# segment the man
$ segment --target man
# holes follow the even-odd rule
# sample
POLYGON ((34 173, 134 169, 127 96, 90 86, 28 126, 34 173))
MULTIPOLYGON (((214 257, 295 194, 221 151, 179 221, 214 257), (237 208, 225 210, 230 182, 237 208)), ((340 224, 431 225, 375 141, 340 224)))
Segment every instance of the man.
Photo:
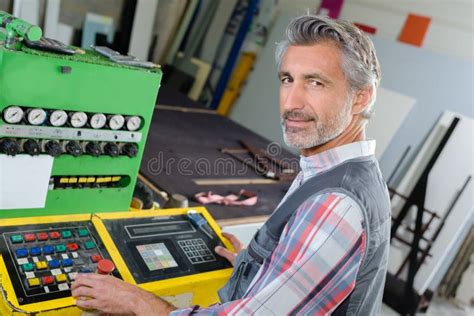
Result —
POLYGON ((215 251, 234 263, 234 272, 225 287, 218 292, 222 303, 206 308, 192 307, 180 310, 151 294, 114 278, 97 275, 80 275, 72 287, 73 297, 88 297, 92 299, 76 301, 78 306, 97 309, 113 313, 128 313, 140 315, 177 314, 299 314, 303 315, 312 314, 377 315, 380 309, 387 263, 390 216, 390 208, 387 190, 374 157, 375 142, 365 140, 365 126, 371 114, 380 78, 380 70, 373 46, 369 38, 349 23, 311 15, 304 15, 291 22, 286 31, 285 39, 278 44, 276 55, 280 85, 280 102, 281 120, 286 144, 299 148, 301 153, 300 172, 279 207, 255 236, 247 250, 233 235, 225 235, 233 244, 237 254, 218 247, 215 251))

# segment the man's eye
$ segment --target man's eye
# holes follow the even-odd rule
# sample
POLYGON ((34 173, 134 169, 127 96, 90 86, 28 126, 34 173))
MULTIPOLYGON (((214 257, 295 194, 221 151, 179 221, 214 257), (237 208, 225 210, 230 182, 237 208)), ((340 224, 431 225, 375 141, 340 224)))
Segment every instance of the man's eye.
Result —
POLYGON ((310 80, 309 83, 314 86, 324 86, 324 84, 320 81, 316 80, 312 79, 314 80, 310 80))
POLYGON ((280 78, 281 83, 284 84, 291 82, 289 77, 284 77, 280 78))

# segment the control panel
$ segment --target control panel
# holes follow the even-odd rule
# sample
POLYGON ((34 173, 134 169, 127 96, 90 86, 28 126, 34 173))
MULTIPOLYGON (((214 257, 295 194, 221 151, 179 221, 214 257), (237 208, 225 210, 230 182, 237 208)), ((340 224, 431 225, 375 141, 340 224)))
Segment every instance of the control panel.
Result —
POLYGON ((230 263, 225 259, 215 254, 214 249, 217 245, 222 245, 220 238, 203 222, 204 226, 198 225, 194 219, 189 217, 187 213, 183 215, 121 219, 102 220, 116 247, 122 255, 127 266, 137 284, 145 283, 222 269, 231 268, 230 263))
MULTIPOLYGON (((47 193, 43 207, 38 207, 38 203, 32 203, 31 208, 22 204, 21 208, 1 210, 0 218, 4 218, 89 213, 93 210, 104 212, 128 210, 133 193, 162 75, 160 68, 147 69, 117 64, 91 50, 86 50, 84 54, 65 55, 32 49, 19 42, 6 49, 4 41, 0 41, 0 159, 7 169, 18 168, 13 174, 22 174, 21 163, 34 164, 38 161, 53 160, 48 185, 46 176, 44 183, 47 193)), ((19 185, 17 191, 27 187, 19 185)), ((9 180, 2 179, 2 184, 9 180)))
POLYGON ((79 273, 97 273, 104 258, 110 260, 116 268, 113 275, 129 283, 134 284, 167 300, 180 308, 195 305, 207 306, 218 302, 217 292, 226 282, 232 271, 232 265, 213 251, 216 245, 231 248, 229 242, 222 237, 219 228, 205 208, 200 207, 192 209, 172 209, 142 212, 98 213, 90 215, 74 215, 5 219, 0 222, 0 307, 0 315, 39 314, 52 312, 53 315, 80 315, 82 311, 75 307, 70 288, 79 273))
POLYGON ((96 271, 98 262, 104 258, 110 258, 95 230, 89 221, 56 224, 26 225, 18 227, 0 227, 0 250, 14 288, 19 305, 41 302, 53 299, 70 296, 70 286, 77 273, 90 273, 96 271))

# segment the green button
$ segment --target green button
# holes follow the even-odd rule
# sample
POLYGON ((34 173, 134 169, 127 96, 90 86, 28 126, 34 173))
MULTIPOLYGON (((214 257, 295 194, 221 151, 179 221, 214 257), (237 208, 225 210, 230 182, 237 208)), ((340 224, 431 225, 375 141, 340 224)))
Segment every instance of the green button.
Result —
POLYGON ((19 243, 23 242, 23 239, 22 235, 12 235, 11 238, 12 243, 19 243))
POLYGON ((72 232, 69 230, 65 230, 61 232, 62 238, 68 238, 72 237, 72 232))
POLYGON ((66 246, 63 244, 59 244, 55 246, 56 250, 56 252, 61 253, 61 252, 65 252, 66 250, 66 246))
POLYGON ((94 242, 89 240, 90 241, 85 242, 85 245, 84 245, 86 249, 92 249, 96 247, 95 243, 94 242))
POLYGON ((34 269, 34 265, 31 263, 24 263, 26 264, 22 264, 22 267, 21 265, 23 271, 26 272, 35 270, 34 269))
POLYGON ((78 231, 78 235, 81 237, 85 237, 89 235, 89 233, 87 229, 79 229, 78 231))

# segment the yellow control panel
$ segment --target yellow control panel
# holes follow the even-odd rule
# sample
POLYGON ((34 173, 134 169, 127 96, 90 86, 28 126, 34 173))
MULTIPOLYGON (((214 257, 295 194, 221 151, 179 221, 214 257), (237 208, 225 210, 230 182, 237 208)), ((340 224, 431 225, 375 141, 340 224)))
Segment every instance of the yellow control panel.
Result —
POLYGON ((74 300, 71 296, 70 287, 78 273, 96 273, 97 263, 102 259, 112 260, 116 267, 115 276, 164 298, 176 306, 183 307, 194 305, 207 306, 218 302, 217 290, 224 285, 232 271, 232 266, 214 252, 214 246, 219 245, 231 248, 227 240, 223 238, 219 228, 205 208, 199 207, 191 209, 173 209, 137 212, 99 213, 84 215, 56 216, 10 219, 2 220, 0 226, 0 315, 40 314, 45 315, 80 315, 82 311, 74 305, 74 300))

